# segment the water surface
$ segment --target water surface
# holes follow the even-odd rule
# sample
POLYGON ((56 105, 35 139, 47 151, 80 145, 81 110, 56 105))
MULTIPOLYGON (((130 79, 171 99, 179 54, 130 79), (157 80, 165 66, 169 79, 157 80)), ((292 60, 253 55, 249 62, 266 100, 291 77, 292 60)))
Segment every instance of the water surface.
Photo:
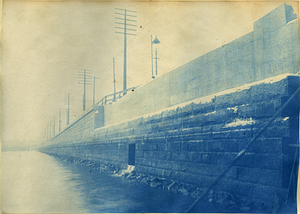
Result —
POLYGON ((89 168, 63 161, 48 155, 35 151, 28 151, 26 152, 2 152, 2 165, 1 169, 2 177, 2 211, 12 213, 41 213, 50 212, 54 213, 79 212, 138 212, 143 213, 148 212, 184 212, 189 206, 194 199, 188 196, 179 195, 163 189, 153 188, 143 183, 134 182, 121 177, 105 174, 89 168))

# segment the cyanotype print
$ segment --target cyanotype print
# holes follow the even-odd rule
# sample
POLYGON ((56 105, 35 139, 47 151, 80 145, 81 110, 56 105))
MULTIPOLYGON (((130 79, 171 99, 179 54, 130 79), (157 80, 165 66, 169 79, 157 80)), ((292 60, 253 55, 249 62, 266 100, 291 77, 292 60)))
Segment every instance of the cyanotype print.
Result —
POLYGON ((2 62, 2 82, 3 92, 1 174, 2 211, 8 213, 184 213, 297 213, 297 190, 299 150, 299 52, 298 3, 292 2, 77 2, 30 2, 5 1, 3 5, 2 62))

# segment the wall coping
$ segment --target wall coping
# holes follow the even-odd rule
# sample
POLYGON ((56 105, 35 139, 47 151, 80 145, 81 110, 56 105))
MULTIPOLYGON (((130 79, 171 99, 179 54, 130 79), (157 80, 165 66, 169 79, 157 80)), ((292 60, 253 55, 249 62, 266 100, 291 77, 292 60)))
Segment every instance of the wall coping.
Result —
POLYGON ((157 111, 133 118, 129 120, 123 121, 98 128, 93 131, 96 131, 118 125, 123 123, 135 120, 141 118, 145 118, 160 114, 165 111, 176 110, 177 108, 181 108, 188 105, 192 103, 197 104, 203 103, 208 103, 215 97, 227 94, 238 92, 249 89, 252 86, 260 84, 270 84, 281 81, 281 80, 285 79, 289 76, 294 76, 299 77, 299 75, 290 73, 284 73, 286 74, 282 74, 262 80, 242 85, 242 86, 235 87, 230 89, 228 89, 212 94, 202 97, 198 98, 185 102, 166 108, 157 111))

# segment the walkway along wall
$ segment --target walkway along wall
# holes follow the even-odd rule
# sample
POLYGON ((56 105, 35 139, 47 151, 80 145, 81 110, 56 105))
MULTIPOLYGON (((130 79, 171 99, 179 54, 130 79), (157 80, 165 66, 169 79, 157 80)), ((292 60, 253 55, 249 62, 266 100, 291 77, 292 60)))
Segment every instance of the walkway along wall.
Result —
MULTIPOLYGON (((39 150, 55 156, 73 158, 83 160, 88 160, 92 163, 105 164, 112 164, 117 167, 125 169, 129 163, 135 166, 137 172, 168 178, 198 185, 202 188, 207 187, 213 180, 246 144, 276 112, 299 86, 299 76, 282 75, 275 77, 194 100, 150 116, 140 118, 115 125, 99 128, 94 131, 90 141, 85 140, 80 143, 52 143, 39 150)), ((239 196, 243 196, 267 205, 274 202, 275 193, 283 197, 287 195, 295 152, 297 147, 292 147, 298 144, 298 118, 299 101, 298 96, 289 107, 279 116, 250 149, 248 153, 235 165, 217 187, 218 190, 223 190, 239 196)))

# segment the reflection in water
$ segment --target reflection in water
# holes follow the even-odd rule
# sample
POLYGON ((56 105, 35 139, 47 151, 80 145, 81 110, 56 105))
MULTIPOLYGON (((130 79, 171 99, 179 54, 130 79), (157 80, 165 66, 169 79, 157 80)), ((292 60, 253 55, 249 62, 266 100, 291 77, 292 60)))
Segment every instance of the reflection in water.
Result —
POLYGON ((114 176, 107 174, 100 174, 95 170, 63 161, 45 154, 37 152, 2 152, 2 211, 13 213, 20 212, 24 213, 65 212, 165 212, 184 212, 193 200, 189 197, 175 194, 169 191, 161 189, 153 188, 145 184, 130 181, 122 177, 114 176))
POLYGON ((78 185, 76 178, 79 176, 75 174, 71 175, 69 170, 57 163, 55 159, 47 155, 37 152, 2 152, 1 159, 1 178, 2 210, 5 212, 15 213, 17 212, 26 213, 61 212, 84 212, 80 198, 80 193, 76 191, 73 191, 73 187, 78 185), (70 179, 72 177, 75 179, 70 179))

